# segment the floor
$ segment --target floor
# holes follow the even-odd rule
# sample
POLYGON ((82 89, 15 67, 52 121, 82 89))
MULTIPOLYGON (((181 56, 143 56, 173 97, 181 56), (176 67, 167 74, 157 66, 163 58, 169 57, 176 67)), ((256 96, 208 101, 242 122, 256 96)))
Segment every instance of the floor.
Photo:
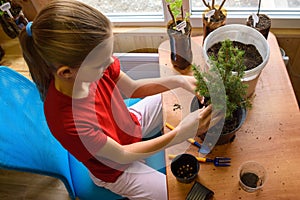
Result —
MULTIPOLYGON (((60 180, 50 177, 34 174, 22 172, 12 171, 0 169, 0 199, 3 200, 65 200, 69 200, 68 194, 63 184, 60 180)), ((0 62, 0 65, 9 67, 19 72, 29 78, 30 78, 28 71, 27 65, 22 57, 21 49, 20 48, 18 39, 11 39, 4 34, 0 28, 0 46, 5 50, 5 55, 0 62)))
POLYGON ((20 49, 19 41, 17 38, 13 39, 9 38, 8 36, 4 34, 1 28, 0 29, 0 44, 3 49, 4 49, 5 53, 4 57, 1 59, 0 64, 0 65, 5 66, 7 66, 13 69, 14 69, 29 78, 30 78, 27 65, 26 64, 22 56, 21 47, 20 49))

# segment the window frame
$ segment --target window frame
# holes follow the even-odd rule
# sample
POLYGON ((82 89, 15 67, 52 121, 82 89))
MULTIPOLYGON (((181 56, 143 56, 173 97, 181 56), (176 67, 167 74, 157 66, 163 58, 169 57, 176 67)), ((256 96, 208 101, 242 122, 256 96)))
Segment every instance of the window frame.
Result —
MULTIPOLYGON (((118 27, 122 26, 141 26, 145 27, 154 26, 166 26, 167 22, 171 19, 167 10, 165 0, 162 0, 163 8, 163 15, 137 15, 107 14, 108 18, 115 24, 113 25, 118 27)), ((272 22, 271 28, 289 28, 293 29, 296 28, 300 28, 300 10, 295 10, 290 11, 280 10, 261 10, 260 13, 267 14, 271 18, 272 22)), ((226 23, 229 24, 237 23, 241 24, 245 24, 246 20, 251 13, 256 12, 253 10, 245 10, 243 11, 231 10, 227 10, 227 19, 226 23)), ((190 7, 190 1, 189 0, 183 1, 184 11, 190 12, 191 14, 190 20, 193 27, 198 28, 202 28, 202 11, 195 12, 191 12, 190 7)))

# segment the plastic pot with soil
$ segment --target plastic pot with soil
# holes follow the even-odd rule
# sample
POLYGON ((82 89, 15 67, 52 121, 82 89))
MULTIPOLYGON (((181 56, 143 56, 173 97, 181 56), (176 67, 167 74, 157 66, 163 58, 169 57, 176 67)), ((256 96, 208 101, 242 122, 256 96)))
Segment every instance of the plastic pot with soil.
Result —
POLYGON ((255 29, 261 33, 267 40, 268 36, 271 26, 271 20, 268 16, 264 14, 260 14, 261 2, 261 0, 259 0, 258 3, 258 7, 256 15, 255 13, 254 13, 247 18, 246 25, 251 27, 255 29))
POLYGON ((261 33, 267 40, 268 36, 271 26, 271 20, 267 15, 263 14, 253 14, 249 16, 247 20, 246 25, 255 29, 261 33))
POLYGON ((190 154, 181 154, 179 155, 178 155, 172 160, 171 165, 171 170, 173 174, 179 182, 184 183, 190 183, 195 180, 198 174, 200 167, 200 165, 196 157, 190 154))
POLYGON ((262 71, 266 65, 269 59, 270 52, 269 45, 267 41, 263 35, 255 29, 245 25, 237 24, 229 24, 231 25, 226 25, 219 28, 210 34, 208 36, 205 40, 203 46, 203 55, 207 65, 211 65, 210 64, 209 58, 212 52, 216 53, 219 45, 218 43, 223 41, 227 39, 233 41, 237 47, 245 50, 245 59, 244 64, 248 66, 246 66, 245 74, 242 81, 248 85, 246 97, 250 97, 254 93, 257 82, 262 71))
POLYGON ((165 0, 166 2, 167 8, 172 19, 168 22, 167 27, 167 32, 170 40, 171 56, 171 62, 176 69, 180 70, 184 70, 190 67, 192 62, 193 58, 191 43, 191 35, 192 27, 189 18, 190 15, 187 11, 185 14, 184 10, 182 0, 165 0))
POLYGON ((211 5, 209 1, 203 0, 203 4, 208 8, 203 12, 202 16, 203 22, 203 43, 205 39, 212 31, 213 31, 222 26, 226 24, 227 13, 223 6, 226 1, 227 0, 223 0, 220 5, 215 5, 213 0, 211 5))
POLYGON ((178 25, 184 21, 182 19, 178 19, 176 23, 172 20, 168 22, 167 28, 167 32, 170 40, 171 56, 171 62, 175 68, 177 68, 180 70, 184 70, 189 67, 190 67, 192 62, 193 58, 191 43, 191 33, 192 29, 191 25, 189 21, 186 21, 185 26, 185 28, 184 28, 180 31, 175 28, 177 23, 178 25))
POLYGON ((239 169, 239 175, 238 173, 239 179, 239 183, 241 187, 241 188, 247 192, 254 192, 262 188, 265 183, 267 178, 267 174, 266 170, 262 165, 255 161, 249 161, 242 164, 239 169))

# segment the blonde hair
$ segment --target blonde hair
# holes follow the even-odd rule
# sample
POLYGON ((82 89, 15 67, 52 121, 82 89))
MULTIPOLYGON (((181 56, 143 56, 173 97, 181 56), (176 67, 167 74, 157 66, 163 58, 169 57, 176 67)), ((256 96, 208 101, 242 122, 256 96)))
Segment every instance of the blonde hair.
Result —
POLYGON ((53 74, 56 70, 57 66, 65 65, 76 68, 79 67, 91 50, 103 41, 112 35, 111 22, 101 12, 85 4, 75 0, 56 0, 52 1, 40 11, 34 19, 31 28, 31 37, 24 28, 21 32, 19 38, 24 58, 29 68, 30 73, 33 80, 36 84, 41 96, 42 100, 44 100, 50 83, 53 78, 53 74))

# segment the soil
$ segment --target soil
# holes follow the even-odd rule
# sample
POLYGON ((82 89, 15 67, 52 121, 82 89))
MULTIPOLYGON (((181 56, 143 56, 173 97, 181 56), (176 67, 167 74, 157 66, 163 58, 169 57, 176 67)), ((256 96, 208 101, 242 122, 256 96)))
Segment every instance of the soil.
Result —
MULTIPOLYGON (((244 58, 244 63, 246 67, 246 70, 249 70, 254 68, 261 64, 263 62, 263 58, 262 57, 255 46, 251 44, 245 44, 237 41, 233 41, 233 46, 236 47, 241 50, 245 51, 244 58)), ((217 57, 219 50, 221 47, 221 42, 219 42, 215 44, 207 50, 207 53, 209 57, 212 56, 217 57)))
POLYGON ((190 167, 188 163, 187 165, 183 165, 180 167, 179 168, 176 172, 176 176, 180 177, 178 178, 188 179, 194 176, 195 172, 194 168, 191 165, 190 167))
MULTIPOLYGON (((220 18, 215 18, 214 15, 210 18, 210 22, 217 22, 222 21, 227 17, 222 13, 224 12, 220 12, 219 17, 220 18)), ((207 22, 208 18, 205 17, 204 18, 207 22)))
MULTIPOLYGON (((218 130, 222 129, 221 135, 217 143, 219 145, 233 142, 235 138, 235 129, 236 131, 239 127, 243 118, 243 111, 242 109, 238 109, 233 113, 233 117, 229 119, 226 119, 222 127, 221 128, 221 123, 218 123, 214 126, 210 128, 210 131, 213 132, 220 131, 218 130)), ((200 103, 197 97, 194 97, 191 104, 191 112, 195 111, 196 109, 200 109, 204 106, 207 106, 208 104, 207 99, 205 99, 204 104, 200 103)), ((204 139, 207 133, 200 135, 201 140, 205 140, 204 139)))
MULTIPOLYGON (((259 14, 259 23, 256 24, 255 28, 260 29, 265 29, 270 28, 271 24, 271 19, 267 16, 263 14, 259 14)), ((247 25, 253 27, 253 20, 252 15, 250 16, 249 17, 247 21, 247 25)))
POLYGON ((222 130, 222 134, 226 134, 231 132, 236 129, 239 125, 241 120, 241 115, 239 111, 241 110, 237 110, 233 112, 233 114, 232 118, 226 119, 224 123, 223 129, 222 130))
POLYGON ((243 173, 245 174, 241 175, 241 181, 247 186, 252 188, 256 188, 258 185, 259 178, 256 174, 248 172, 249 173, 243 173))
MULTIPOLYGON (((237 130, 240 125, 242 118, 241 110, 239 109, 233 113, 233 117, 229 119, 226 119, 222 127, 220 123, 218 123, 209 130, 212 132, 216 132, 221 129, 222 129, 222 131, 219 139, 217 143, 219 145, 233 142, 236 136, 235 135, 235 130, 237 130)), ((199 136, 203 141, 205 138, 206 134, 204 134, 199 136)))
MULTIPOLYGON (((224 123, 223 129, 222 130, 222 134, 226 134, 231 132, 236 129, 239 125, 241 120, 241 114, 239 109, 237 109, 237 110, 233 112, 232 118, 226 119, 224 123)), ((205 98, 204 103, 205 104, 203 104, 198 101, 197 101, 199 108, 203 108, 204 105, 205 107, 209 105, 208 102, 208 98, 205 98)), ((221 126, 218 123, 214 126, 217 127, 217 131, 218 130, 221 128, 216 126, 221 126)))

